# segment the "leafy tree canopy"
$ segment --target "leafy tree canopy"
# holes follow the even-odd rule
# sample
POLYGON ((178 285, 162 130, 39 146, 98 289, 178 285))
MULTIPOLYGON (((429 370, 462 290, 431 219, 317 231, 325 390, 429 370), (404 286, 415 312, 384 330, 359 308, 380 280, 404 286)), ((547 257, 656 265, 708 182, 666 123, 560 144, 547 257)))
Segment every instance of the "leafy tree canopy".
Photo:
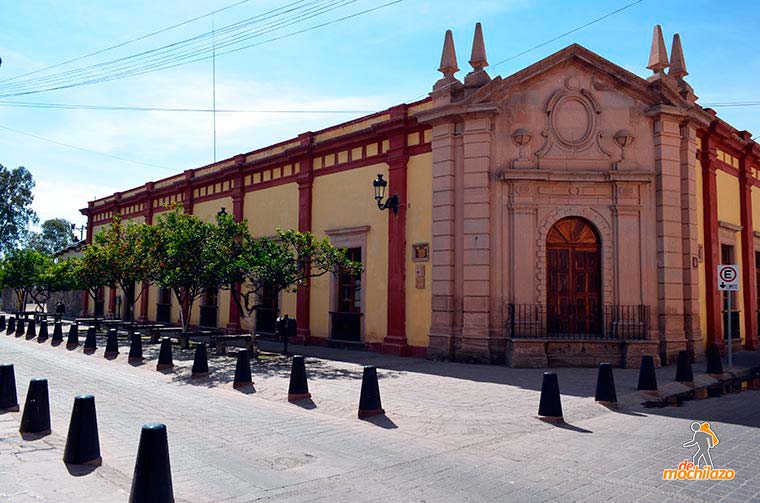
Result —
POLYGON ((34 180, 30 172, 22 166, 12 170, 0 165, 0 237, 0 255, 4 255, 14 248, 26 237, 28 223, 37 223, 38 219, 32 208, 34 180))
POLYGON ((36 249, 45 253, 52 254, 76 243, 76 239, 73 234, 71 222, 60 218, 47 220, 41 224, 41 232, 30 232, 28 239, 28 243, 29 247, 36 249))

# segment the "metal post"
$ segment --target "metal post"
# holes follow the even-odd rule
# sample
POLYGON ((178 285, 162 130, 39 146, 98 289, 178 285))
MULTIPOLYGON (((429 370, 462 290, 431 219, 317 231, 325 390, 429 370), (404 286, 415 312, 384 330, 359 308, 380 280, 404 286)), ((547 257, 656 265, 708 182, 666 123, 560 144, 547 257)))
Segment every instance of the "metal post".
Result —
POLYGON ((732 329, 731 320, 732 316, 731 307, 731 302, 732 292, 728 290, 727 295, 727 313, 728 321, 727 319, 728 343, 728 366, 730 370, 732 367, 732 329))

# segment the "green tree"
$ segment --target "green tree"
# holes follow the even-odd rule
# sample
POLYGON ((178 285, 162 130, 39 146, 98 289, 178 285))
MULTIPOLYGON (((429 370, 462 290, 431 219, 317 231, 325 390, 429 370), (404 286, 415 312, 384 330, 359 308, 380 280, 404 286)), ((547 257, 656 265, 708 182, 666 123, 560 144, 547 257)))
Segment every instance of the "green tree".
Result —
POLYGON ((155 245, 154 234, 146 224, 124 224, 117 214, 109 227, 95 235, 92 244, 86 248, 92 248, 92 254, 98 257, 98 269, 103 276, 103 284, 112 288, 120 287, 124 295, 125 309, 129 320, 133 321, 134 306, 142 293, 142 289, 137 290, 137 284, 150 279, 151 265, 151 255, 155 245))
POLYGON ((19 167, 14 170, 9 169, 0 164, 0 237, 0 255, 4 255, 17 246, 26 237, 28 223, 37 223, 38 219, 32 208, 34 180, 30 172, 25 167, 19 167))
POLYGON ((45 306, 54 292, 69 291, 76 287, 76 283, 73 277, 73 271, 72 264, 67 260, 60 260, 56 262, 51 256, 46 255, 39 272, 35 284, 29 293, 31 297, 37 305, 39 310, 43 310, 43 306, 45 306))
MULTIPOLYGON (((93 299, 93 304, 96 305, 98 298, 98 293, 104 286, 108 286, 107 282, 110 272, 110 262, 101 247, 88 246, 83 249, 82 255, 70 258, 68 261, 70 267, 71 281, 73 283, 72 290, 81 290, 86 291, 89 297, 93 299)), ((97 310, 94 310, 94 316, 97 320, 97 310)))
POLYGON ((41 224, 41 229, 40 233, 34 232, 29 233, 28 242, 29 247, 33 248, 52 255, 56 252, 76 243, 76 239, 72 232, 72 222, 59 218, 47 220, 41 224))
POLYGON ((16 295, 17 311, 24 311, 29 297, 37 294, 36 288, 46 270, 52 262, 49 256, 36 250, 30 249, 14 249, 9 252, 2 261, 2 269, 3 287, 12 289, 16 295))
POLYGON ((219 289, 224 283, 223 273, 229 269, 225 264, 230 258, 224 252, 224 245, 218 241, 218 226, 204 221, 195 216, 186 214, 177 206, 159 215, 155 224, 147 228, 146 235, 146 249, 150 249, 150 276, 152 281, 173 293, 180 307, 181 319, 184 333, 188 331, 193 306, 206 289, 219 289))
MULTIPOLYGON (((362 270, 361 264, 348 259, 344 250, 335 248, 326 238, 318 239, 309 232, 301 232, 294 230, 282 230, 278 228, 276 238, 252 239, 249 234, 237 238, 240 246, 230 246, 228 269, 225 273, 226 280, 224 286, 232 292, 231 297, 237 305, 242 317, 249 325, 252 333, 254 329, 253 320, 262 291, 266 287, 275 297, 282 291, 295 292, 313 278, 342 270, 358 273, 362 270)), ((245 221, 242 225, 247 229, 245 221)))

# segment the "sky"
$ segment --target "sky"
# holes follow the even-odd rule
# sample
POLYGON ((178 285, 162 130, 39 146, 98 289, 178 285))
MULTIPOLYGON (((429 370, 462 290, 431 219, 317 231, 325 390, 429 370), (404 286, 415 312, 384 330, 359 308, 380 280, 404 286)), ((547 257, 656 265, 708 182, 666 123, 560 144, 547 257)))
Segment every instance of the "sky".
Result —
MULTIPOLYGON (((42 220, 61 217, 80 224, 86 222, 78 210, 90 201, 214 161, 213 118, 209 112, 116 111, 8 106, 8 102, 198 109, 213 108, 211 59, 112 81, 12 97, 1 95, 31 89, 14 83, 46 75, 42 72, 7 82, 11 78, 50 67, 200 17, 190 23, 54 69, 50 73, 72 70, 137 54, 211 32, 212 17, 204 14, 230 6, 212 18, 221 44, 225 27, 258 16, 249 28, 268 32, 232 47, 277 39, 215 58, 217 109, 326 111, 346 113, 217 113, 217 159, 223 159, 401 103, 425 98, 435 81, 445 29, 452 29, 462 77, 466 74, 475 22, 482 22, 491 75, 507 76, 575 42, 644 78, 652 73, 646 69, 653 26, 661 23, 669 50, 673 33, 680 33, 690 82, 701 103, 760 102, 760 50, 760 13, 752 1, 672 0, 645 0, 596 23, 519 56, 514 56, 636 1, 468 0, 402 0, 377 10, 300 33, 293 33, 386 4, 392 0, 205 0, 72 0, 0 0, 0 163, 9 168, 25 165, 36 179, 34 208, 42 220), (307 8, 314 17, 286 26, 283 21, 304 12, 307 8), (331 10, 318 14, 320 6, 331 10)), ((734 126, 760 136, 760 106, 714 106, 720 116, 734 126)), ((137 61, 132 68, 147 70, 146 63, 137 61)))

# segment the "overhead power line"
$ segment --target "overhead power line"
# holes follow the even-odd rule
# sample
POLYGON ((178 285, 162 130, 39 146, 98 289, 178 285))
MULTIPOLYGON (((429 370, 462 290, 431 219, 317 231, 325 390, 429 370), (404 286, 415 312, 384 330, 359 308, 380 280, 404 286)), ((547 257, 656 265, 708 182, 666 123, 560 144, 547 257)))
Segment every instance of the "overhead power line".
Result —
MULTIPOLYGON (((0 107, 26 108, 47 109, 82 110, 115 111, 133 111, 166 112, 205 113, 213 113, 214 108, 166 107, 138 106, 97 105, 54 103, 20 102, 15 101, 0 101, 0 107)), ((263 114, 267 113, 276 114, 365 114, 373 113, 377 110, 338 110, 278 109, 216 109, 216 113, 259 113, 263 114)))
POLYGON ((131 163, 166 170, 171 170, 171 168, 164 166, 139 161, 119 156, 97 151, 82 147, 44 137, 16 129, 1 125, 0 124, 0 129, 2 129, 16 134, 34 138, 38 140, 81 151, 109 158, 131 163))
POLYGON ((8 82, 32 75, 48 71, 75 62, 113 50, 154 36, 186 25, 196 21, 241 5, 251 0, 242 0, 235 3, 219 9, 155 31, 149 33, 145 35, 116 44, 97 51, 93 52, 59 63, 43 68, 15 76, 4 80, 0 80, 0 83, 8 82))
MULTIPOLYGON (((4 86, 0 85, 0 97, 12 97, 80 86, 130 77, 181 66, 211 58, 214 45, 210 40, 205 40, 200 47, 192 46, 185 47, 189 40, 192 44, 213 34, 209 32, 198 36, 138 54, 80 69, 72 70, 64 76, 41 77, 38 79, 59 79, 46 81, 40 80, 31 83, 22 81, 4 86), (140 60, 131 61, 138 57, 144 57, 140 60), (159 52, 171 48, 168 52, 159 52)), ((217 57, 290 37, 353 18, 399 3, 404 0, 395 0, 345 16, 277 36, 258 42, 242 45, 246 41, 307 20, 353 3, 358 0, 335 0, 329 1, 319 0, 299 7, 300 11, 289 17, 274 20, 267 25, 241 32, 234 31, 227 36, 217 36, 215 45, 217 57)), ((221 33, 233 24, 215 31, 221 33)))
POLYGON ((84 79, 104 75, 108 72, 122 71, 137 66, 186 55, 198 50, 202 51, 210 48, 209 39, 212 44, 215 33, 223 34, 229 32, 250 33, 253 29, 245 27, 256 25, 296 12, 296 17, 291 16, 280 20, 279 24, 267 24, 265 28, 276 28, 284 22, 292 22, 305 13, 314 13, 314 7, 322 7, 326 0, 313 1, 299 0, 231 24, 217 30, 202 33, 198 35, 130 55, 103 62, 94 63, 88 66, 67 70, 57 73, 5 84, 0 81, 0 88, 5 91, 12 90, 28 90, 33 86, 47 85, 48 87, 70 82, 74 78, 84 79))

